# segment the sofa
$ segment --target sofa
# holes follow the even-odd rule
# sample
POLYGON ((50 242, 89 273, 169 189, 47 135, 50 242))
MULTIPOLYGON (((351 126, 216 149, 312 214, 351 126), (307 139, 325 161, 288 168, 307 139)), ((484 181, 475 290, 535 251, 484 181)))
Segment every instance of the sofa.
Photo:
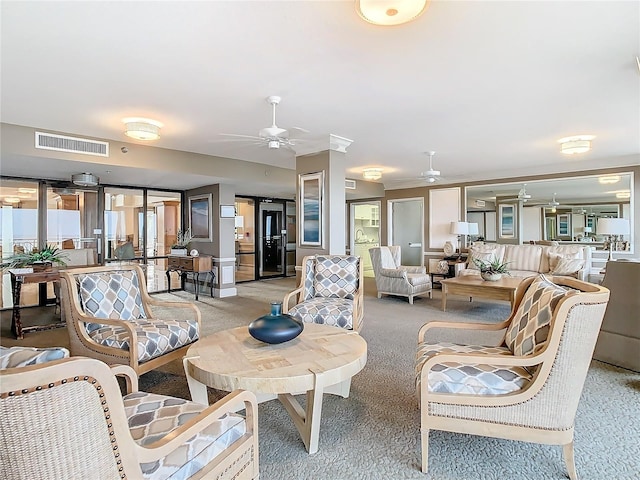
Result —
POLYGON ((480 244, 476 243, 469 250, 468 261, 466 267, 460 271, 460 275, 479 275, 480 271, 474 259, 483 262, 490 262, 495 259, 508 263, 507 267, 511 276, 524 278, 542 273, 560 276, 571 276, 587 282, 591 266, 592 246, 584 245, 532 245, 528 244, 520 245, 484 243, 480 244))

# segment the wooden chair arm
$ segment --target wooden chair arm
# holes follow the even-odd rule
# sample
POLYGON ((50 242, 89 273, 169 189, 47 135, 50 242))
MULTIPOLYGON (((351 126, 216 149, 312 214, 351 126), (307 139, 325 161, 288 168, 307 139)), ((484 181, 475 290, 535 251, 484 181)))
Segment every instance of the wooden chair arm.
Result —
POLYGON ((126 365, 114 365, 110 366, 112 373, 116 376, 121 376, 125 378, 127 389, 127 394, 133 393, 138 391, 138 377, 135 371, 130 366, 126 365))
POLYGON ((245 416, 247 424, 247 435, 257 435, 258 421, 257 401, 255 395, 249 391, 235 390, 227 395, 222 399, 210 406, 163 438, 144 447, 139 447, 137 454, 140 463, 152 462, 167 455, 223 416, 228 413, 245 409, 245 416))
MULTIPOLYGON (((284 314, 288 313, 289 309, 289 304, 290 300, 293 296, 298 295, 302 292, 303 286, 299 286, 299 287, 292 291, 286 294, 283 300, 282 311, 283 315, 284 314)), ((296 300, 296 304, 298 303, 296 300)))
POLYGON ((499 331, 507 328, 510 323, 511 319, 508 319, 499 323, 481 323, 459 322, 445 322, 437 321, 424 324, 420 329, 418 333, 418 343, 423 342, 427 331, 435 328, 452 329, 483 330, 481 331, 499 331))

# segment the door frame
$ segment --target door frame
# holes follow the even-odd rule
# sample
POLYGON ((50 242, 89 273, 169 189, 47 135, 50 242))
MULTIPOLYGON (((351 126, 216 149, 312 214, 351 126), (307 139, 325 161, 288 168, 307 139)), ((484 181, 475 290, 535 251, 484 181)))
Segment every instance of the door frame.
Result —
POLYGON ((393 204, 397 203, 413 201, 418 201, 421 203, 422 213, 420 220, 421 253, 420 257, 421 261, 420 265, 424 267, 424 259, 425 253, 424 249, 425 243, 425 236, 424 232, 425 220, 425 214, 424 197, 412 197, 408 198, 400 198, 387 200, 387 245, 393 245, 392 241, 393 235, 393 204))

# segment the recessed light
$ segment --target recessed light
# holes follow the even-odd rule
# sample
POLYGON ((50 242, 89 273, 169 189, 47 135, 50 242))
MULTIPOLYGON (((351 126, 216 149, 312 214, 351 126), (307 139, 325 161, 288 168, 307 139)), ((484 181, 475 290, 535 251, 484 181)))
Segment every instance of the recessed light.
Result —
POLYGON ((621 199, 629 199, 630 197, 630 192, 618 192, 620 193, 616 193, 616 198, 621 199))
POLYGON ((36 188, 27 188, 21 187, 23 188, 18 188, 18 192, 20 193, 31 194, 38 192, 36 188))

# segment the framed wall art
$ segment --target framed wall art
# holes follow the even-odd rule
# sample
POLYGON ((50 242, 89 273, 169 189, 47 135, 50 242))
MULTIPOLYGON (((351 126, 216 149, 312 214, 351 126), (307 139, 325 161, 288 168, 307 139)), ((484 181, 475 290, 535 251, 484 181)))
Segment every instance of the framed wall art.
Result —
POLYGON ((212 219, 211 212, 212 198, 211 194, 206 194, 189 197, 189 222, 193 239, 195 240, 208 241, 213 241, 212 234, 212 219))
POLYGON ((300 218, 303 220, 300 223, 300 245, 322 247, 323 245, 323 216, 324 176, 324 172, 315 172, 317 173, 303 174, 299 175, 300 218))
POLYGON ((515 205, 509 204, 499 204, 499 238, 515 238, 516 226, 516 212, 515 205))

